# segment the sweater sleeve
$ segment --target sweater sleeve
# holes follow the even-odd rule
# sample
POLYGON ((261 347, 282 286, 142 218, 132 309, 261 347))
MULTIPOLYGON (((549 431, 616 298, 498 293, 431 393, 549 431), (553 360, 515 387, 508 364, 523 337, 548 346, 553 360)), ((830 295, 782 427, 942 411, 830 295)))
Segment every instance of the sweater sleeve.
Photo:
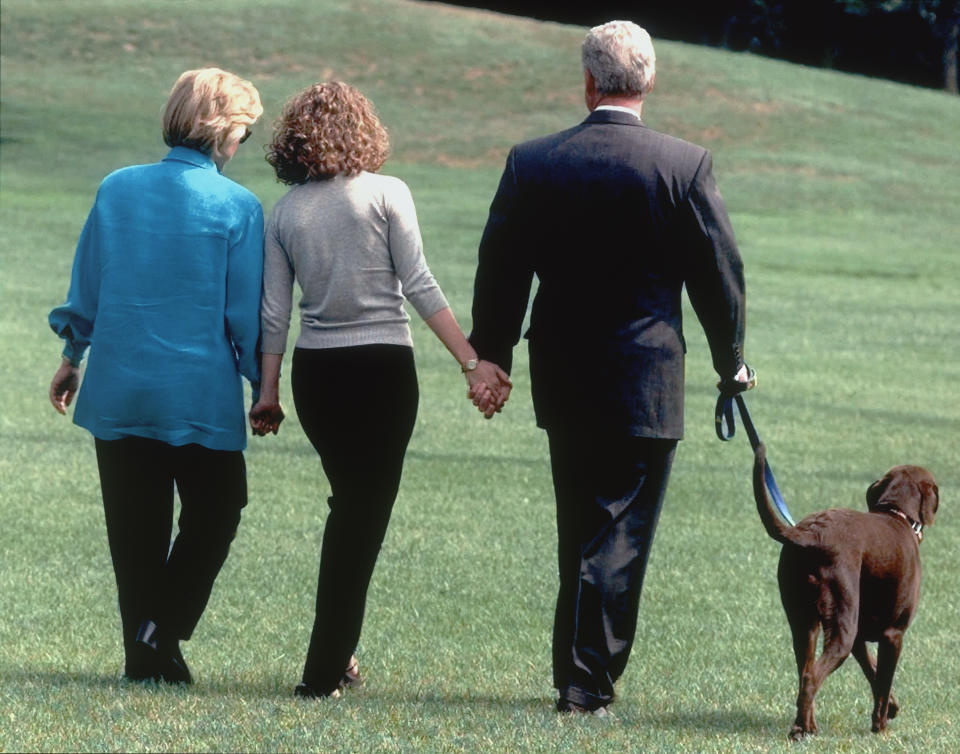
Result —
POLYGON ((281 354, 285 352, 290 322, 295 274, 293 266, 281 243, 278 232, 277 208, 275 208, 268 222, 264 242, 264 258, 263 291, 261 302, 262 349, 264 353, 281 354))
POLYGON ((410 190, 403 182, 397 181, 395 190, 387 198, 386 207, 389 226, 389 249, 404 297, 410 302, 422 318, 426 319, 448 306, 447 300, 431 272, 426 261, 414 203, 410 190))
POLYGON ((64 304, 52 310, 48 319, 51 329, 65 341, 63 356, 76 366, 80 364, 84 354, 91 341, 98 307, 100 276, 99 261, 96 246, 96 202, 87 219, 76 248, 67 298, 64 304))
POLYGON ((228 252, 225 318, 229 335, 236 351, 239 371, 257 388, 260 381, 260 365, 259 342, 260 338, 259 303, 261 295, 263 264, 263 216, 262 209, 258 203, 245 219, 228 252))

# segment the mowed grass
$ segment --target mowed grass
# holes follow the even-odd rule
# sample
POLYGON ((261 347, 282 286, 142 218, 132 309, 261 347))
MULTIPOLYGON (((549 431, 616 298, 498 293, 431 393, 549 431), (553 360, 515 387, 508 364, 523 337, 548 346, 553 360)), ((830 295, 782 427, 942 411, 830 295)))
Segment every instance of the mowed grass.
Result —
MULTIPOLYGON (((430 265, 467 330, 476 247, 507 149, 517 141, 570 125, 583 117, 578 51, 583 29, 402 0, 202 3, 5 0, 2 6, 2 203, 0 482, 0 751, 103 751, 786 752, 796 684, 787 626, 779 604, 775 575, 778 547, 763 533, 751 500, 749 447, 742 433, 725 445, 713 436, 714 377, 704 339, 690 313, 687 424, 649 569, 635 649, 610 720, 559 718, 552 710, 549 639, 556 580, 552 496, 545 438, 533 425, 525 351, 517 349, 514 395, 503 414, 485 423, 467 403, 455 363, 418 320, 413 323, 421 387, 420 413, 395 514, 372 585, 359 653, 368 684, 337 702, 302 704, 292 698, 309 633, 327 484, 286 398, 291 415, 278 437, 252 439, 247 454, 251 503, 205 616, 185 651, 198 682, 186 690, 123 684, 114 585, 105 539, 92 440, 51 409, 45 395, 61 349, 45 317, 64 298, 77 236, 101 178, 114 168, 163 156, 158 116, 170 84, 183 69, 215 63, 253 80, 263 95, 267 115, 226 172, 258 194, 268 210, 282 193, 259 150, 285 97, 317 79, 345 78, 372 96, 393 136, 394 154, 384 171, 404 178, 414 191, 430 265)), ((862 508, 866 486, 895 463, 929 466, 941 484, 942 514, 923 543, 924 596, 895 680, 903 711, 884 736, 869 734, 870 691, 853 662, 829 678, 817 701, 822 734, 803 748, 812 752, 955 752, 960 716, 957 579, 960 572, 960 526, 955 505, 960 478, 960 261, 960 163, 957 146, 960 100, 945 94, 676 43, 658 42, 658 83, 644 113, 648 124, 710 147, 745 260, 748 288, 748 360, 760 373, 760 386, 748 400, 794 516, 831 506, 862 508)))

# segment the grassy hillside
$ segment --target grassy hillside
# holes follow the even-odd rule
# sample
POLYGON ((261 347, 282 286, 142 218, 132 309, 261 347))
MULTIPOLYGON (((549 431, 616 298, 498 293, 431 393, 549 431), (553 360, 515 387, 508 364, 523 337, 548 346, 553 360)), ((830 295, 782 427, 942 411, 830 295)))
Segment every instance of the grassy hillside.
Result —
MULTIPOLYGON (((751 501, 746 439, 722 446, 712 435, 713 375, 704 339, 688 313, 688 419, 646 584, 637 643, 612 721, 558 719, 550 706, 549 630, 555 593, 553 506, 544 437, 533 427, 525 353, 517 349, 514 396, 503 415, 483 423, 466 401, 455 364, 420 322, 413 323, 422 393, 420 413, 392 526, 374 580, 360 653, 369 684, 336 704, 302 705, 291 698, 308 637, 327 484, 294 416, 276 438, 251 441, 247 456, 251 499, 237 541, 195 638, 184 649, 199 681, 191 690, 126 688, 119 680, 118 620, 90 437, 52 412, 45 395, 61 349, 45 318, 66 292, 74 244, 100 179, 114 168, 163 156, 158 115, 172 81, 186 68, 217 64, 252 80, 263 94, 266 116, 226 172, 259 195, 268 210, 281 194, 260 149, 286 96, 315 80, 339 78, 357 85, 375 101, 394 141, 386 171, 406 179, 416 199, 429 262, 467 330, 476 245, 506 152, 517 141, 570 125, 583 117, 579 47, 583 29, 406 0, 172 2, 3 0, 0 56, 0 377, 7 397, 0 413, 0 519, 5 523, 0 578, 0 750, 466 751, 785 751, 796 680, 775 580, 777 546, 764 535, 751 501)), ((659 42, 657 87, 644 110, 649 125, 710 147, 745 260, 748 290, 748 360, 760 372, 760 388, 748 399, 795 517, 829 506, 862 507, 865 487, 895 463, 921 463, 938 476, 942 515, 924 542, 925 595, 896 679, 903 712, 883 738, 869 735, 869 692, 853 662, 827 681, 818 701, 822 735, 804 751, 952 752, 959 720, 956 576, 960 571, 960 528, 952 508, 960 482, 960 260, 960 158, 956 144, 960 102, 946 94, 682 44, 659 42)))

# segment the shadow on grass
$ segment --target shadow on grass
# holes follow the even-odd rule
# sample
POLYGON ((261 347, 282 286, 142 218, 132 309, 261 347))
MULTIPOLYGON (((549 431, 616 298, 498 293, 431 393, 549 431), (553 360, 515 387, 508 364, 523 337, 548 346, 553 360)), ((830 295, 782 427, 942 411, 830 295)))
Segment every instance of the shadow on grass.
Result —
POLYGON ((382 703, 404 703, 419 707, 432 714, 446 714, 458 710, 494 712, 501 712, 506 715, 519 712, 526 714, 534 714, 547 711, 554 711, 553 701, 543 696, 523 697, 476 692, 457 692, 445 693, 441 691, 431 692, 416 691, 407 698, 397 698, 393 692, 366 691, 362 689, 358 692, 368 699, 375 699, 382 703))
POLYGON ((119 675, 95 674, 84 672, 38 670, 22 667, 13 668, 3 667, 0 671, 0 675, 5 685, 22 687, 34 685, 49 690, 71 687, 79 687, 91 689, 103 689, 112 687, 133 686, 133 682, 123 681, 119 675))
MULTIPOLYGON (((409 700, 410 704, 424 708, 432 714, 449 714, 460 708, 474 713, 478 711, 501 712, 506 716, 517 713, 558 719, 609 722, 617 726, 662 730, 666 732, 695 732, 701 734, 728 734, 742 733, 769 734, 786 724, 780 717, 743 710, 738 710, 652 711, 633 701, 622 700, 610 706, 611 714, 610 718, 596 718, 589 716, 557 715, 554 700, 545 696, 523 697, 496 696, 480 693, 431 693, 419 695, 409 700)), ((384 694, 377 694, 372 697, 384 703, 395 701, 384 694)))
POLYGON ((420 714, 439 717, 462 717, 482 713, 506 718, 519 716, 602 722, 625 728, 655 729, 674 733, 683 731, 723 735, 749 733, 767 735, 778 732, 786 725, 783 718, 739 709, 661 711, 648 709, 643 704, 625 700, 613 705, 611 718, 575 717, 560 716, 556 713, 553 700, 546 695, 515 696, 484 693, 428 691, 421 689, 377 689, 366 686, 350 691, 340 700, 305 700, 294 697, 292 684, 287 680, 266 679, 254 681, 249 679, 201 678, 191 686, 174 685, 149 681, 128 681, 119 674, 7 668, 0 674, 6 685, 23 687, 36 686, 48 692, 115 689, 119 693, 153 693, 204 698, 242 698, 300 705, 305 709, 317 704, 319 710, 326 704, 387 707, 407 706, 420 710, 420 714))
POLYGON ((781 717, 737 709, 719 710, 702 709, 690 711, 684 710, 666 713, 648 713, 641 711, 631 717, 640 727, 661 729, 665 731, 695 731, 702 734, 724 734, 751 733, 767 735, 780 732, 781 727, 786 730, 787 721, 781 717))
POLYGON ((526 456, 520 455, 474 453, 467 452, 455 453, 433 452, 415 448, 407 450, 406 457, 412 459, 421 461, 442 462, 446 464, 492 465, 509 464, 520 466, 549 468, 549 459, 547 455, 526 456))
MULTIPOLYGON (((170 684, 153 681, 134 681, 126 679, 119 673, 60 670, 35 670, 28 667, 7 667, 0 667, 0 677, 5 685, 23 688, 33 686, 49 691, 64 690, 106 690, 112 688, 118 691, 173 692, 208 698, 238 697, 289 702, 306 706, 334 702, 334 700, 306 700, 295 697, 293 693, 294 684, 288 679, 264 679, 252 680, 248 678, 198 677, 192 685, 170 684)), ((425 708, 433 708, 438 712, 445 707, 453 709, 460 707, 529 711, 553 710, 552 702, 545 697, 521 698, 478 693, 426 693, 421 689, 374 689, 366 685, 350 690, 335 703, 347 704, 353 701, 363 704, 370 702, 393 705, 407 704, 425 708)))

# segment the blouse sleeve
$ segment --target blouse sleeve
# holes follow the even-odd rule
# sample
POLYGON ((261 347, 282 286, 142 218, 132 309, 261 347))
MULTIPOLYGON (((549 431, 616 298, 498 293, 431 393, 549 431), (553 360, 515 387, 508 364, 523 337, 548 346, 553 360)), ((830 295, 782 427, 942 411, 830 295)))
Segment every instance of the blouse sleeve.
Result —
POLYGON ((51 329, 66 342, 62 355, 74 365, 79 365, 91 341, 98 307, 100 280, 99 258, 96 241, 96 202, 87 219, 76 248, 73 264, 70 285, 65 303, 53 309, 48 318, 51 329))
POLYGON ((427 265, 413 199, 408 187, 398 180, 396 189, 388 199, 387 208, 389 227, 389 249, 404 297, 410 302, 422 318, 426 319, 448 306, 447 300, 427 265))
POLYGON ((225 316, 228 332, 237 354, 239 371, 257 388, 260 381, 260 365, 259 346, 260 332, 259 309, 263 275, 263 215, 261 206, 257 203, 241 226, 240 231, 232 240, 227 263, 226 300, 225 316))

